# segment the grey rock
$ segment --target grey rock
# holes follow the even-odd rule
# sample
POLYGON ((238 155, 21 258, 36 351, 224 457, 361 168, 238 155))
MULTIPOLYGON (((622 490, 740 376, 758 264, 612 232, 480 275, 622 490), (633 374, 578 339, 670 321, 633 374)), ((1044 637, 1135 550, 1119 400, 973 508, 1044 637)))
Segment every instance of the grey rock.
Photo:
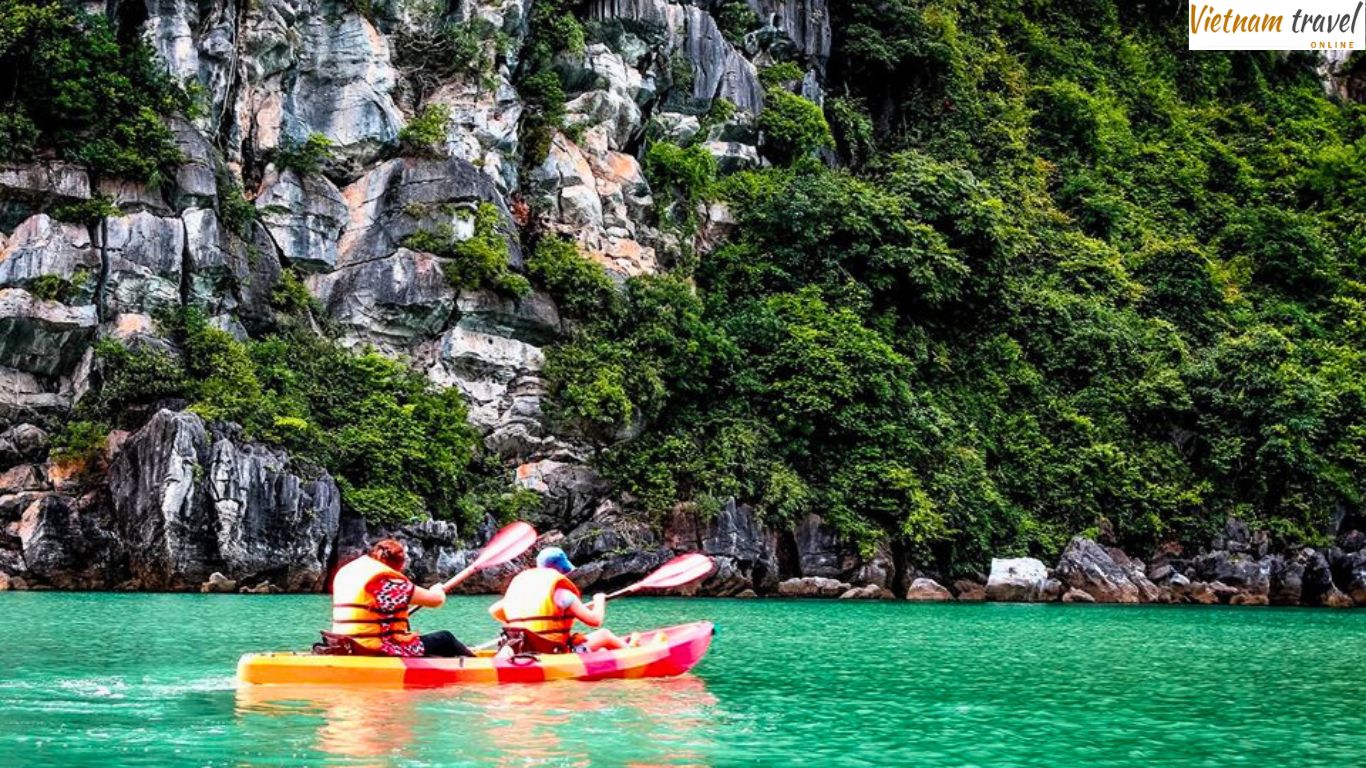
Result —
POLYGON ((174 139, 183 159, 176 172, 172 195, 172 202, 178 210, 194 207, 212 207, 217 200, 216 154, 212 144, 193 124, 179 117, 166 118, 166 123, 173 133, 174 139))
POLYGON ((204 593, 232 593, 237 591, 237 581, 229 579, 219 572, 215 572, 210 575, 208 580, 201 585, 200 591, 204 593))
POLYGON ((261 219, 286 263, 308 271, 329 271, 335 268, 338 260, 337 243, 343 228, 348 223, 348 207, 339 190, 326 177, 316 174, 302 176, 291 170, 277 171, 272 165, 261 184, 255 203, 261 219))
POLYGON ((1045 601, 1050 587, 1047 569, 1042 562, 1033 558, 1021 558, 1007 559, 993 558, 990 573, 986 587, 986 596, 988 600, 1003 602, 1034 602, 1045 601))
POLYGON ((657 0, 593 0, 587 7, 588 19, 600 21, 616 19, 632 22, 633 26, 657 30, 656 51, 665 56, 682 56, 693 69, 692 87, 670 95, 670 110, 705 113, 715 97, 724 98, 755 114, 762 109, 763 91, 754 66, 725 40, 712 17, 703 8, 657 0))
POLYGON ((417 342, 438 333, 450 318, 455 305, 455 291, 442 271, 440 260, 430 255, 401 248, 385 258, 360 262, 329 273, 309 275, 305 284, 331 317, 342 325, 349 337, 364 342, 371 342, 388 349, 405 349, 417 342))
POLYGON ((953 589, 956 594, 956 599, 960 601, 982 601, 986 599, 986 595, 985 586, 977 582, 969 580, 958 580, 953 583, 953 589))
POLYGON ((91 186, 88 174, 81 166, 58 161, 36 161, 25 163, 0 164, 0 199, 25 199, 40 202, 89 200, 91 196, 91 186))
POLYGON ((25 576, 42 584, 65 589, 81 589, 102 588, 122 575, 118 562, 110 559, 106 553, 115 541, 113 532, 105 527, 106 520, 94 511, 80 509, 72 499, 53 494, 39 497, 25 511, 18 525, 18 533, 22 546, 25 576))
POLYGON ((803 59, 823 73, 832 47, 832 36, 826 0, 748 0, 749 5, 759 16, 761 23, 780 32, 801 55, 803 59))
POLYGON ((1335 587, 1323 596, 1322 604, 1326 607, 1335 608, 1352 608, 1356 603, 1353 599, 1335 587))
POLYGON ((0 468, 5 468, 21 462, 38 462, 45 458, 48 451, 49 439, 47 432, 34 424, 19 424, 0 433, 0 468))
POLYGON ((212 439, 198 415, 162 410, 124 442, 110 466, 108 482, 113 518, 131 575, 142 589, 196 590, 217 570, 238 583, 268 581, 295 590, 316 590, 323 587, 340 514, 340 493, 326 472, 306 477, 290 467, 284 454, 252 444, 240 445, 223 438, 212 439))
MULTIPOLYGON (((776 532, 760 524, 752 508, 730 500, 709 520, 704 520, 696 509, 684 504, 675 509, 665 529, 665 544, 675 552, 701 551, 715 560, 718 569, 699 586, 705 593, 723 596, 733 595, 747 588, 762 592, 771 592, 778 586, 779 572, 777 551, 778 539, 776 532)), ((842 589, 828 596, 835 596, 850 587, 846 583, 842 589)))
POLYGON ((1302 598, 1306 565, 1305 558, 1298 556, 1290 561, 1277 555, 1267 557, 1269 565, 1269 599, 1272 604, 1281 605, 1300 605, 1302 598))
POLYGON ((501 196, 492 180, 468 162, 458 159, 440 160, 404 158, 392 160, 375 167, 341 192, 348 209, 348 218, 338 245, 338 266, 346 266, 385 257, 394 252, 405 238, 421 230, 435 231, 442 225, 450 226, 459 238, 473 234, 472 213, 480 202, 492 203, 503 215, 502 232, 509 243, 509 266, 520 269, 522 258, 513 223, 501 196))
MULTIPOLYGON (((1265 595, 1269 592, 1271 563, 1267 561, 1258 561, 1251 553, 1238 553, 1220 550, 1209 553, 1197 559, 1196 567, 1201 579, 1210 582, 1218 582, 1242 591, 1265 595)), ((1236 540, 1233 546, 1241 546, 1236 540)))
POLYGON ((597 472, 587 465, 551 460, 542 460, 517 466, 516 483, 518 487, 541 494, 543 503, 532 522, 540 529, 572 530, 587 521, 608 488, 597 472))
MULTIPOLYGON (((1063 603, 1094 603, 1098 601, 1089 593, 1080 589, 1073 587, 1067 590, 1063 595, 1061 599, 1063 603)), ((1117 601, 1108 601, 1111 602, 1119 602, 1117 601)))
POLYGON ((90 304, 93 300, 102 263, 85 226, 55 221, 46 214, 36 214, 21 223, 0 246, 0 288, 29 288, 34 281, 44 277, 56 277, 68 283, 70 295, 65 302, 74 305, 90 304))
POLYGON ((785 597, 820 597, 831 598, 838 597, 850 590, 850 585, 833 579, 821 577, 800 577, 786 580, 778 584, 778 594, 785 597))
POLYGON ((238 446, 228 439, 218 439, 209 451, 207 498, 216 521, 216 539, 219 561, 238 579, 268 578, 289 591, 316 591, 326 588, 327 567, 340 521, 340 492, 330 476, 323 472, 315 479, 307 479, 290 471, 287 454, 257 445, 238 446))
POLYGON ((950 591, 934 580, 921 577, 913 580, 907 591, 906 599, 910 601, 929 602, 940 602, 949 601, 954 599, 950 591))
POLYGON ((872 556, 864 558, 856 547, 845 541, 817 515, 811 513, 803 520, 794 533, 797 550, 798 570, 801 575, 825 577, 862 584, 874 584, 886 588, 891 588, 894 570, 889 548, 884 544, 879 545, 872 556))
POLYGON ((846 590, 837 597, 842 600, 879 600, 894 599, 895 595, 889 590, 883 587, 873 584, 869 584, 861 587, 854 587, 846 590))
POLYGON ((125 216, 107 218, 103 228, 105 258, 108 266, 104 292, 104 308, 107 313, 131 312, 144 313, 171 308, 179 304, 185 237, 184 227, 179 219, 159 217, 144 210, 125 216))
POLYGON ((70 372, 79 359, 97 324, 96 309, 92 306, 70 307, 54 302, 41 301, 22 289, 0 289, 0 366, 39 376, 53 376, 70 372))
MULTIPOLYGON (((72 404, 68 395, 45 384, 48 379, 42 380, 30 373, 0 366, 0 423, 11 423, 38 418, 43 414, 67 409, 72 404)), ((0 318, 0 330, 5 327, 3 318, 0 318)))
POLYGON ((1357 604, 1366 606, 1366 551, 1348 552, 1337 551, 1331 562, 1335 582, 1339 585, 1341 590, 1357 604))
POLYGON ((169 216, 174 213, 162 194, 160 187, 138 181, 109 177, 101 177, 96 184, 97 194, 111 203, 115 209, 125 212, 148 212, 160 216, 169 216))
POLYGON ((585 591, 608 591, 625 586, 643 577, 664 563, 672 554, 661 542, 650 526, 643 521, 623 516, 613 503, 605 502, 599 506, 590 520, 567 534, 562 546, 577 567, 574 573, 575 582, 585 591))
POLYGON ((716 159, 719 172, 726 174, 730 174, 761 167, 763 162, 755 145, 731 141, 708 141, 701 146, 716 159))
POLYGON ((1070 587, 1085 592, 1099 602, 1116 603, 1128 603, 1147 602, 1156 596, 1156 589, 1142 573, 1135 573, 1119 565, 1108 551, 1090 539, 1075 537, 1063 552, 1057 568, 1058 579, 1070 587), (1139 582, 1151 588, 1151 596, 1140 591, 1139 582))

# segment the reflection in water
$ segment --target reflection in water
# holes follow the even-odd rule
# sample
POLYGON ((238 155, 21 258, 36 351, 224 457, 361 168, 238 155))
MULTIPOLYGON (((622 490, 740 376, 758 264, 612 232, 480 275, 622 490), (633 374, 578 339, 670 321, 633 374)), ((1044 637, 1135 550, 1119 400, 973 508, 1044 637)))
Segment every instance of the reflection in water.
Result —
POLYGON ((236 695, 236 719, 248 731, 259 717, 319 720, 315 748, 332 764, 383 766, 452 761, 498 765, 589 765, 594 754, 602 758, 601 741, 613 743, 614 762, 635 766, 706 766, 714 745, 710 737, 718 719, 717 701, 696 676, 668 679, 554 683, 539 685, 476 686, 425 690, 256 686, 240 686, 236 695))

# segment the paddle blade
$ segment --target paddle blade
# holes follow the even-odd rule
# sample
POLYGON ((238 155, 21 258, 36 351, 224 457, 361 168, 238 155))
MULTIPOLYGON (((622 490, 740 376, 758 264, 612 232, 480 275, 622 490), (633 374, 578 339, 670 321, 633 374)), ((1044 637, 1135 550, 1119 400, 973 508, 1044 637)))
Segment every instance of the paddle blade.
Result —
POLYGON ((531 525, 518 521, 505 526, 492 538, 469 567, 471 571, 505 563, 518 557, 532 547, 537 539, 537 533, 531 525))
POLYGON ((715 567, 714 561, 709 557, 700 553, 689 553, 674 558, 637 583, 617 591, 610 596, 614 597, 647 588, 655 589, 684 586, 704 578, 711 574, 715 567))

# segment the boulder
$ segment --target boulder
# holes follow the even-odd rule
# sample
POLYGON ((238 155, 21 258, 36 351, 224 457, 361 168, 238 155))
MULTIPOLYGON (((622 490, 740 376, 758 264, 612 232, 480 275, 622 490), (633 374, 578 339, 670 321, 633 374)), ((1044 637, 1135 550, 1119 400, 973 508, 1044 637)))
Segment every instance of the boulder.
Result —
POLYGON ((1269 565, 1269 603, 1277 605, 1301 605, 1304 588, 1304 578, 1306 567, 1306 557, 1301 553, 1290 560, 1274 555, 1267 558, 1269 565))
POLYGON ((57 161, 36 161, 24 163, 10 163, 0 164, 0 198, 29 200, 39 207, 60 201, 82 201, 91 199, 91 186, 89 176, 83 167, 69 163, 57 161))
POLYGON ((985 586, 977 582, 963 579, 955 581, 952 586, 953 590, 956 594, 956 599, 960 601, 982 601, 986 600, 986 591, 985 586))
POLYGON ((1228 603, 1234 597, 1244 592, 1238 587, 1225 584, 1219 581, 1213 581, 1208 584, 1209 589, 1220 602, 1228 603))
MULTIPOLYGON (((41 300, 21 289, 0 289, 0 366, 39 376, 54 376, 70 372, 83 354, 97 324, 97 314, 94 306, 70 307, 54 302, 41 300)), ((4 398, 5 403, 17 402, 23 385, 16 379, 16 398, 4 398)))
POLYGON ((248 594, 278 594, 284 592, 281 588, 274 585, 268 581, 264 581, 254 586, 243 586, 239 589, 239 593, 248 594))
POLYGON ((840 594, 838 598, 842 600, 854 599, 865 600, 875 600, 894 599, 895 595, 889 590, 883 587, 873 584, 869 584, 859 587, 853 587, 840 594))
POLYGON ((742 599, 752 599, 758 597, 757 593, 752 589, 744 589, 734 597, 742 599))
MULTIPOLYGON (((1075 587, 1071 587, 1063 595, 1061 599, 1063 603, 1094 603, 1098 600, 1087 592, 1075 587)), ((1105 602, 1122 602, 1113 600, 1105 602)))
POLYGON ((232 593, 237 591, 237 581, 226 578, 221 572, 215 572, 210 575, 208 580, 201 585, 200 591, 204 593, 232 593))
POLYGON ((993 601, 1006 602, 1036 602, 1048 600, 1052 587, 1046 566, 1039 560, 1032 558, 1019 558, 1009 559, 993 558, 990 573, 986 587, 986 598, 993 601))
POLYGON ((1304 569, 1301 578, 1301 586, 1300 603, 1306 605, 1322 605, 1326 596, 1339 589, 1334 583, 1331 566, 1323 551, 1311 548, 1304 548, 1296 555, 1296 561, 1304 564, 1304 569))
POLYGON ((254 201, 260 217, 286 264, 308 271, 330 271, 336 267, 338 260, 338 241, 343 228, 348 222, 348 207, 340 192, 332 182, 320 174, 301 175, 292 170, 278 171, 272 164, 261 183, 260 190, 254 201))
POLYGON ((1232 596, 1227 603, 1234 606, 1238 605, 1261 606, 1269 605, 1270 602, 1267 594, 1243 592, 1232 596))
POLYGON ((1358 604, 1366 605, 1366 550, 1354 552, 1346 552, 1336 551, 1331 563, 1334 579, 1344 593, 1350 597, 1358 604))
POLYGON ((455 290, 443 272, 440 260, 433 256, 401 248, 384 258, 356 263, 328 273, 310 275, 306 282, 310 292, 355 343, 369 342, 388 350, 402 350, 438 333, 449 319, 455 304, 455 290))
POLYGON ((833 579, 818 577, 802 577, 785 580, 778 584, 778 595, 786 597, 825 597, 830 598, 837 597, 850 590, 850 585, 833 579))
POLYGON ((21 464, 12 467, 0 474, 0 495, 16 494, 28 491, 43 491, 52 489, 47 474, 41 466, 34 464, 21 464))
POLYGON ((1327 607, 1334 608, 1352 608, 1357 603, 1352 599, 1335 587, 1323 596, 1321 604, 1327 607))
POLYGON ((191 122, 179 117, 163 118, 171 131, 183 160, 177 168, 173 185, 172 202, 178 210, 194 207, 213 207, 217 200, 216 152, 211 142, 191 122))
POLYGON ((49 441, 48 434, 41 428, 32 424, 19 424, 0 433, 0 468, 6 468, 22 462, 40 462, 47 456, 49 441))
POLYGON ((934 580, 922 577, 913 580, 906 594, 906 599, 910 601, 931 602, 940 602, 954 600, 953 595, 944 587, 934 580))
POLYGON ((1157 589, 1143 573, 1141 567, 1137 567, 1118 550, 1112 550, 1123 558, 1124 566, 1117 562, 1113 554, 1090 539, 1075 537, 1062 554, 1056 572, 1060 580, 1071 588, 1085 592, 1099 602, 1114 603, 1152 602, 1157 596, 1157 589))

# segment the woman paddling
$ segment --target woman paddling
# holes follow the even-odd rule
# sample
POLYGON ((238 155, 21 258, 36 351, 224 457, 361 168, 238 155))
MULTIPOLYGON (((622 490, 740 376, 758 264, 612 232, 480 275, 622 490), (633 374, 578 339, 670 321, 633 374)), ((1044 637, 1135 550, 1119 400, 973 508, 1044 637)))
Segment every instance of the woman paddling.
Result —
POLYGON ((369 654, 410 657, 419 656, 453 657, 475 655, 448 630, 416 635, 409 627, 410 605, 438 608, 445 604, 446 593, 439 584, 429 588, 419 587, 401 572, 407 565, 406 549, 400 541, 391 538, 378 541, 369 552, 340 568, 333 580, 333 623, 330 635, 339 636, 369 654))

